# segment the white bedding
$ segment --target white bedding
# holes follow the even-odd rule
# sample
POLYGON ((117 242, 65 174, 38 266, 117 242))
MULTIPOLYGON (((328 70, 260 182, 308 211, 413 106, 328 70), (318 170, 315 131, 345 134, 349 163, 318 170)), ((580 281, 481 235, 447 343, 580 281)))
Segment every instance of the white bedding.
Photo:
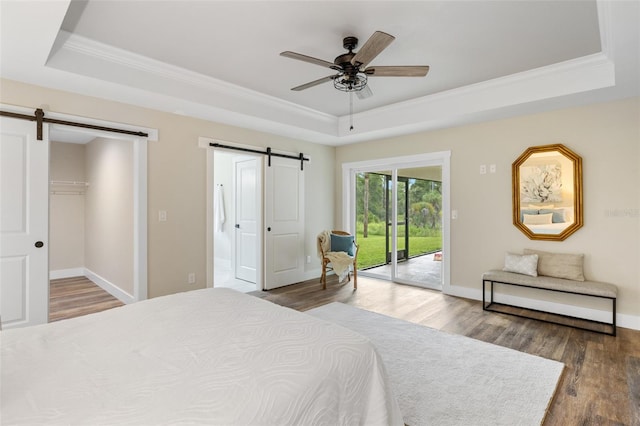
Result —
POLYGON ((368 339, 348 329, 272 303, 227 289, 206 289, 157 298, 87 316, 44 325, 0 332, 1 360, 0 412, 2 424, 138 424, 299 425, 404 424, 392 392, 381 359, 368 339))
POLYGON ((555 223, 538 225, 534 225, 528 224, 524 226, 528 227, 534 234, 559 234, 572 223, 563 222, 561 223, 555 223))

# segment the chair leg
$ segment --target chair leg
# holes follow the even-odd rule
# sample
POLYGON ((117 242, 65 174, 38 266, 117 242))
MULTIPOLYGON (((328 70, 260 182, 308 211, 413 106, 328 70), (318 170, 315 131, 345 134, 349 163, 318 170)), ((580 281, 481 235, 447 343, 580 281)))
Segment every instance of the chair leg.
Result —
POLYGON ((323 290, 326 290, 326 264, 323 263, 321 279, 321 281, 323 285, 323 290))
POLYGON ((354 264, 354 282, 354 290, 357 289, 357 267, 355 263, 354 264))

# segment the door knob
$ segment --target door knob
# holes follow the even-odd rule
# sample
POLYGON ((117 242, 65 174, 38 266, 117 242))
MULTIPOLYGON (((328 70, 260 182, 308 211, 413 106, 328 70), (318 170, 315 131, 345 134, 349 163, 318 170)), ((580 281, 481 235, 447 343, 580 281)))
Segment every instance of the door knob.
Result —
POLYGON ((38 248, 40 248, 44 246, 44 243, 42 241, 38 241, 35 243, 35 247, 38 248))
POLYGON ((267 230, 269 233, 271 231, 271 227, 268 227, 267 230))
POLYGON ((239 224, 235 224, 235 228, 239 229, 240 227, 240 225, 239 224))

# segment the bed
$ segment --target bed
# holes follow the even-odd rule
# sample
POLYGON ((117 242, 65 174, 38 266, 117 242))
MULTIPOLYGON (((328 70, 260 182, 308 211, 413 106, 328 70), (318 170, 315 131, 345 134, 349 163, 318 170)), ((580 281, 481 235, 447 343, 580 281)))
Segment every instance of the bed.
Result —
POLYGON ((1 360, 0 410, 3 424, 216 424, 297 425, 404 424, 380 357, 368 339, 350 330, 233 290, 223 288, 199 290, 156 298, 99 313, 49 324, 0 332, 1 360))
POLYGON ((539 224, 525 224, 533 233, 538 234, 559 234, 567 228, 572 223, 565 222, 561 223, 539 224))
POLYGON ((555 207, 551 204, 545 208, 541 208, 541 206, 529 205, 525 208, 521 208, 520 213, 520 221, 535 234, 559 234, 573 223, 572 210, 566 207, 555 207))

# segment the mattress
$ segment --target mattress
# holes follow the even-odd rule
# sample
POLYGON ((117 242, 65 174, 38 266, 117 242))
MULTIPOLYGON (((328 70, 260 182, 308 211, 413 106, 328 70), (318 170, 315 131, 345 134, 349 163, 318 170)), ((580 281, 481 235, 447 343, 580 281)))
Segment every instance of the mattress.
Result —
POLYGON ((301 425, 404 424, 380 357, 369 340, 356 332, 293 310, 228 289, 204 289, 157 298, 86 316, 48 324, 0 332, 1 360, 0 412, 2 424, 136 424, 301 425))

